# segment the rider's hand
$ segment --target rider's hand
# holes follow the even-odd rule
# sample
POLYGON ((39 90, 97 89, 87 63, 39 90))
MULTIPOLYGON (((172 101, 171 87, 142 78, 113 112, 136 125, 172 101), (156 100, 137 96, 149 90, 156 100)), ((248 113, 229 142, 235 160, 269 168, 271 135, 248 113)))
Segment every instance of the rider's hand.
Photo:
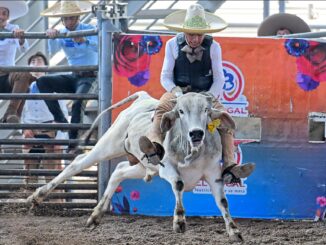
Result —
POLYGON ((183 93, 184 94, 190 92, 191 92, 192 89, 190 85, 188 85, 186 86, 181 88, 183 93))
POLYGON ((215 98, 215 97, 211 92, 207 91, 201 91, 203 92, 199 92, 202 94, 209 97, 215 98))
POLYGON ((171 93, 172 93, 177 97, 181 96, 183 94, 182 89, 178 86, 174 87, 171 91, 171 93))

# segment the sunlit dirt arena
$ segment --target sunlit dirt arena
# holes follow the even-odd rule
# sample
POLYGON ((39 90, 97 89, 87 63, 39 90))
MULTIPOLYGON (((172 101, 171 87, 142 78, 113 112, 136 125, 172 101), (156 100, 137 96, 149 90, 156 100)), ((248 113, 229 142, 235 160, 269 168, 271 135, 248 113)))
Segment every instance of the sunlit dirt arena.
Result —
MULTIPOLYGON (((188 217, 187 222, 187 231, 183 234, 177 234, 172 231, 172 217, 157 217, 116 215, 106 214, 101 223, 96 229, 92 230, 85 226, 86 220, 92 211, 80 211, 76 210, 72 211, 41 209, 33 213, 29 213, 24 209, 2 208, 0 215, 0 245, 28 245, 51 244, 65 245, 96 244, 174 244, 230 244, 230 241, 225 230, 224 221, 220 218, 210 218, 188 217)), ((235 219, 242 233, 244 240, 244 244, 326 244, 326 226, 325 222, 302 221, 280 221, 245 219, 235 219)))

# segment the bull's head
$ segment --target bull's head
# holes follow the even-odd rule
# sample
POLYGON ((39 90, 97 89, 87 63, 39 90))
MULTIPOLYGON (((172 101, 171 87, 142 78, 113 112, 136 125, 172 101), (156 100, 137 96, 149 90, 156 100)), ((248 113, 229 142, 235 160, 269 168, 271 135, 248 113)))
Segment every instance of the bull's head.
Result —
POLYGON ((196 93, 188 93, 178 98, 175 108, 171 111, 164 114, 162 119, 161 126, 162 131, 166 132, 172 128, 178 118, 180 121, 182 134, 187 137, 189 143, 192 149, 196 149, 200 148, 204 141, 208 122, 215 119, 219 118, 225 126, 232 128, 236 128, 232 119, 228 114, 224 112, 218 111, 212 108, 212 97, 211 97, 196 93))

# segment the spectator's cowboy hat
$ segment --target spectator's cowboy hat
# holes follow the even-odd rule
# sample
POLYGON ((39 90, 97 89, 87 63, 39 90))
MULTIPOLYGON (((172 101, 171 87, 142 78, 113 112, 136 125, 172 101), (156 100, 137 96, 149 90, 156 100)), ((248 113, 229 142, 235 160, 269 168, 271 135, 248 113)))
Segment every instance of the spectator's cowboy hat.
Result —
POLYGON ((227 27, 228 25, 224 20, 214 14, 205 11, 201 5, 197 4, 193 4, 186 10, 177 11, 169 15, 165 18, 163 23, 168 29, 180 32, 197 34, 212 33, 221 31, 227 27))
POLYGON ((9 10, 9 20, 14 20, 25 15, 28 11, 28 7, 25 1, 14 1, 10 0, 12 1, 0 1, 0 7, 5 8, 9 10))
POLYGON ((59 2, 56 2, 54 5, 47 9, 41 12, 41 16, 52 17, 56 17, 75 16, 79 16, 84 14, 89 13, 92 11, 92 3, 88 1, 84 0, 80 1, 67 1, 63 0, 59 2))
POLYGON ((296 15, 285 13, 280 13, 269 16, 260 24, 257 34, 259 36, 275 36, 278 30, 283 29, 288 29, 292 34, 297 33, 299 33, 310 32, 311 30, 307 23, 296 15))

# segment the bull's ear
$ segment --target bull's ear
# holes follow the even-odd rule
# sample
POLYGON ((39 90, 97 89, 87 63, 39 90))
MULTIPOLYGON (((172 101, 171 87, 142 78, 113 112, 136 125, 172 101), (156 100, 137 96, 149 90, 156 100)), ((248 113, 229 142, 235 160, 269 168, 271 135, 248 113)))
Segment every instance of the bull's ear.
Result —
POLYGON ((219 119, 221 120, 223 127, 227 127, 227 128, 235 130, 236 128, 236 127, 235 123, 233 119, 228 113, 224 111, 220 111, 213 108, 210 111, 209 116, 210 116, 212 120, 219 119))
POLYGON ((161 127, 162 134, 163 133, 165 133, 171 129, 175 123, 176 120, 179 116, 177 111, 176 110, 172 110, 172 111, 164 113, 162 117, 160 128, 161 127))

